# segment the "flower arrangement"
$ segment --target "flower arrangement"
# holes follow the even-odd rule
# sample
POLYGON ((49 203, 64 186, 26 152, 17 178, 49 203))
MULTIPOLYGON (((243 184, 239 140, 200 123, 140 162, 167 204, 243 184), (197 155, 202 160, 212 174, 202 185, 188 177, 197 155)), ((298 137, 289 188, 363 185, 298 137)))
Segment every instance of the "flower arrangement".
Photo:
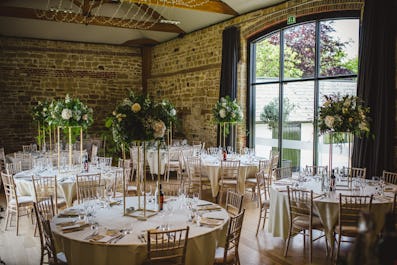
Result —
POLYGON ((67 94, 64 99, 60 99, 56 101, 52 101, 49 105, 50 114, 47 120, 49 125, 53 125, 57 126, 66 127, 80 126, 83 130, 87 130, 87 129, 93 122, 93 110, 84 104, 78 99, 71 98, 67 94))
POLYGON ((213 109, 214 118, 216 123, 220 124, 221 123, 230 123, 241 122, 243 118, 243 114, 240 107, 237 103, 236 100, 233 100, 228 96, 224 97, 221 97, 220 99, 215 105, 213 109))
POLYGON ((111 116, 106 119, 106 127, 111 128, 114 141, 119 144, 129 145, 131 142, 139 140, 145 141, 163 138, 166 129, 169 124, 176 121, 176 111, 172 104, 167 101, 163 101, 159 103, 153 102, 148 96, 142 95, 135 95, 133 91, 129 91, 129 96, 120 103, 113 112, 111 116))
POLYGON ((49 103, 46 101, 43 102, 39 101, 38 100, 37 105, 33 106, 32 111, 33 120, 37 121, 42 125, 46 124, 47 122, 47 120, 50 115, 49 107, 49 103))
POLYGON ((340 94, 333 94, 331 95, 325 96, 325 101, 319 110, 319 129, 321 134, 332 132, 349 132, 359 137, 365 136, 369 136, 370 131, 369 120, 368 116, 370 109, 363 106, 363 101, 359 97, 348 95, 341 96, 340 94))

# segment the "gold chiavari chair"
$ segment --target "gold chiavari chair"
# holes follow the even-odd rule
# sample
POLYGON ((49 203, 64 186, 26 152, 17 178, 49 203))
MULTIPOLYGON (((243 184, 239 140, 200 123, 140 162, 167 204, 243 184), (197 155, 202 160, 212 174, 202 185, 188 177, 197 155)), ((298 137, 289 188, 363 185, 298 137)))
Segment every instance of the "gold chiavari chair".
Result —
POLYGON ((67 205, 64 196, 58 196, 57 180, 56 176, 42 176, 38 177, 36 176, 32 176, 32 181, 34 189, 35 199, 36 202, 39 202, 43 200, 43 198, 48 198, 51 196, 54 201, 55 208, 55 212, 57 213, 59 208, 60 209, 65 208, 67 205))
POLYGON ((7 203, 6 214, 5 226, 4 230, 7 230, 7 228, 11 223, 12 216, 15 215, 16 217, 16 234, 18 237, 19 231, 19 218, 26 215, 30 215, 32 211, 33 205, 33 198, 30 196, 20 196, 17 194, 16 187, 13 176, 11 174, 7 174, 1 171, 1 177, 3 182, 6 199, 7 203))
POLYGON ((262 220, 263 220, 262 229, 264 229, 267 216, 267 213, 270 207, 270 187, 272 178, 266 174, 263 171, 256 174, 257 182, 258 198, 260 210, 259 214, 259 218, 256 233, 257 236, 259 229, 262 220))
POLYGON ((14 175, 22 171, 22 161, 16 161, 18 162, 10 163, 6 163, 5 166, 5 170, 8 175, 14 175))
POLYGON ((229 214, 233 216, 240 214, 243 208, 243 201, 244 195, 230 190, 228 190, 226 196, 226 209, 229 214))
POLYGON ((152 230, 147 230, 147 249, 148 257, 149 264, 167 264, 184 265, 185 261, 189 232, 189 226, 185 227, 187 228, 168 230, 164 231, 152 230))
POLYGON ((220 188, 219 193, 219 202, 221 205, 224 190, 226 189, 232 188, 237 192, 238 179, 239 175, 240 167, 240 161, 232 160, 222 160, 221 163, 220 177, 219 184, 220 188))
POLYGON ((397 173, 393 172, 388 172, 390 171, 383 170, 382 175, 383 178, 386 183, 388 183, 392 184, 397 185, 397 173))
POLYGON ((342 236, 352 238, 356 238, 359 232, 358 226, 360 214, 360 212, 364 211, 369 212, 371 211, 373 196, 345 195, 339 194, 339 209, 338 224, 335 228, 334 235, 338 234, 337 243, 337 259, 340 253, 340 248, 341 242, 352 242, 352 240, 348 240, 346 239, 342 240, 342 236))
POLYGON ((67 264, 67 260, 65 254, 62 252, 56 252, 55 243, 51 229, 50 221, 54 214, 54 208, 52 203, 53 199, 50 197, 40 202, 34 202, 33 204, 38 225, 39 229, 40 238, 41 246, 41 260, 40 265, 44 264, 44 258, 47 254, 49 264, 58 265, 63 265, 67 264), (52 213, 50 212, 52 208, 52 213))
POLYGON ((186 167, 188 176, 187 187, 189 189, 189 193, 194 193, 192 192, 198 191, 200 200, 202 197, 202 191, 207 188, 210 189, 211 187, 210 182, 208 178, 202 175, 202 171, 201 158, 192 156, 191 157, 187 157, 186 162, 186 167))
POLYGON ((311 176, 319 175, 323 175, 327 176, 328 174, 328 166, 312 166, 306 165, 305 169, 307 173, 311 176))
MULTIPOLYGON (((252 194, 252 198, 257 197, 257 177, 255 176, 256 177, 252 177, 246 178, 245 183, 246 189, 251 189, 252 194)), ((268 173, 270 168, 270 160, 261 160, 260 159, 259 164, 258 172, 264 172, 268 173)), ((258 204, 259 206, 259 201, 258 204)))
POLYGON ((101 174, 99 173, 97 174, 91 174, 77 175, 76 177, 77 195, 77 199, 79 204, 83 202, 83 199, 88 198, 93 198, 97 197, 98 192, 100 194, 105 191, 105 189, 104 185, 101 185, 101 174))
MULTIPOLYGON (((287 256, 289 247, 290 240, 296 233, 300 233, 304 235, 304 241, 306 236, 310 237, 309 238, 309 256, 310 264, 312 261, 312 243, 317 240, 323 237, 326 239, 325 234, 321 235, 317 238, 313 238, 313 230, 317 230, 324 231, 323 225, 319 217, 314 213, 313 208, 313 191, 304 190, 291 188, 288 185, 287 189, 288 193, 289 221, 289 229, 288 236, 285 247, 284 256, 287 256)), ((327 240, 325 240, 326 244, 326 252, 328 255, 328 247, 327 240)))
POLYGON ((240 264, 238 248, 239 246, 241 232, 243 224, 244 214, 246 213, 244 208, 239 214, 230 218, 229 224, 224 247, 217 247, 215 253, 215 257, 214 264, 240 264))

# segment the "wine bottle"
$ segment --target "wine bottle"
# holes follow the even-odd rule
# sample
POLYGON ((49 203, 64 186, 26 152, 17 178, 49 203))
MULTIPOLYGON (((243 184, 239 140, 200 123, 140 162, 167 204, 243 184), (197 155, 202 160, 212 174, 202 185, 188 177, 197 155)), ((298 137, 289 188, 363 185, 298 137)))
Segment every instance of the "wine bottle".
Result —
POLYGON ((334 169, 332 169, 332 172, 330 178, 329 185, 329 189, 330 191, 334 191, 335 190, 335 186, 336 178, 334 169))
POLYGON ((162 211, 163 209, 164 198, 164 194, 162 190, 162 186, 163 185, 159 184, 159 210, 162 211))
POLYGON ((84 172, 88 172, 89 171, 88 156, 86 155, 84 155, 83 162, 84 172))

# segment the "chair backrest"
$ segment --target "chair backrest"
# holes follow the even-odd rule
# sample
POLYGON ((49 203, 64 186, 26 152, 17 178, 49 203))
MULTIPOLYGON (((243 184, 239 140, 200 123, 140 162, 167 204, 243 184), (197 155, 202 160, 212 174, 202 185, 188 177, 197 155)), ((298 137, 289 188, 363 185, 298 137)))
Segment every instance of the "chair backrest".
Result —
POLYGON ((201 181, 202 174, 201 169, 201 158, 199 157, 191 156, 186 158, 186 169, 189 181, 192 182, 196 181, 201 181))
POLYGON ((131 166, 131 159, 127 159, 123 160, 124 159, 120 158, 118 160, 118 166, 119 168, 123 168, 123 163, 124 165, 125 168, 130 168, 131 166))
POLYGON ((382 176, 385 182, 388 183, 394 184, 397 185, 397 173, 393 172, 391 172, 383 170, 382 176))
POLYGON ((259 164, 258 171, 259 172, 265 172, 267 174, 269 173, 269 169, 271 164, 271 162, 272 161, 268 160, 262 159, 264 160, 259 160, 258 166, 259 164))
POLYGON ((5 193, 8 207, 12 207, 16 210, 18 206, 18 200, 16 190, 16 186, 12 175, 7 173, 1 172, 1 176, 3 183, 5 193), (9 203, 12 201, 14 201, 16 202, 15 206, 13 206, 9 203))
POLYGON ((29 153, 38 151, 37 150, 37 145, 33 144, 28 144, 30 145, 22 145, 22 149, 24 153, 29 153))
POLYGON ((263 202, 269 200, 270 200, 270 187, 272 178, 265 174, 265 172, 261 171, 263 172, 258 172, 256 175, 257 183, 256 181, 258 193, 259 205, 262 205, 263 202))
POLYGON ((169 262, 165 264, 174 264, 181 265, 185 264, 186 251, 187 247, 189 232, 189 225, 185 228, 162 231, 154 231, 149 229, 147 232, 147 247, 148 259, 151 264, 164 264, 164 262, 169 262))
POLYGON ((349 174, 350 179, 351 178, 356 178, 354 177, 361 178, 365 179, 366 177, 366 168, 357 168, 353 167, 348 170, 349 174))
POLYGON ((279 180, 277 179, 287 178, 292 176, 292 167, 280 167, 282 168, 277 168, 273 170, 273 179, 279 180))
POLYGON ((227 179, 233 179, 237 180, 239 175, 240 165, 240 161, 236 160, 222 160, 221 163, 221 168, 220 175, 222 180, 227 179))
POLYGON ((327 176, 328 174, 328 166, 312 166, 306 165, 305 169, 308 174, 308 175, 312 176, 319 175, 323 175, 327 176))
POLYGON ((51 260, 51 264, 59 264, 55 247, 55 243, 51 229, 50 222, 52 217, 47 212, 54 208, 51 197, 48 199, 39 203, 33 202, 37 222, 39 230, 40 238, 41 243, 43 248, 47 251, 48 259, 51 260))
POLYGON ((112 157, 96 157, 98 158, 97 163, 102 166, 107 167, 111 167, 112 165, 112 157))
POLYGON ((185 149, 180 150, 179 155, 179 161, 181 170, 186 170, 187 168, 186 164, 187 162, 187 158, 195 155, 195 150, 192 148, 183 148, 185 149))
POLYGON ((369 196, 349 195, 345 195, 339 194, 339 226, 349 226, 356 227, 358 226, 360 213, 361 211, 365 211, 370 212, 372 204, 373 195, 369 196))
POLYGON ((240 194, 231 190, 229 190, 227 191, 226 200, 226 209, 229 214, 234 216, 238 215, 242 210, 244 194, 240 194))
POLYGON ((51 196, 56 200, 57 198, 57 181, 56 176, 48 176, 42 177, 32 176, 32 181, 34 189, 35 201, 38 202, 42 201, 42 200, 51 196))
POLYGON ((84 198, 94 198, 101 194, 104 190, 105 189, 104 185, 101 185, 101 174, 85 174, 83 175, 77 175, 76 177, 77 193, 77 198, 79 203, 82 203, 84 198))
MULTIPOLYGON (((129 181, 131 174, 131 169, 130 167, 126 167, 123 169, 124 168, 120 168, 115 171, 114 177, 114 181, 112 187, 111 187, 113 191, 113 197, 115 197, 117 192, 118 193, 124 194, 123 183, 124 183, 123 178, 123 171, 124 169, 125 182, 125 189, 127 192, 128 188, 129 181)), ((106 189, 109 190, 110 187, 109 187, 107 183, 106 189)))
POLYGON ((10 163, 6 163, 5 165, 6 173, 10 175, 15 175, 17 173, 22 171, 22 161, 16 161, 18 162, 10 163))
POLYGON ((166 196, 179 196, 181 192, 185 192, 185 189, 184 182, 182 179, 182 182, 161 182, 163 194, 166 196))
POLYGON ((234 251, 236 256, 238 256, 238 250, 240 238, 243 222, 245 212, 244 208, 238 215, 234 216, 231 217, 230 220, 226 237, 224 254, 223 264, 227 264, 227 253, 233 251, 234 251))
POLYGON ((303 216, 309 217, 310 222, 312 222, 313 210, 313 192, 311 189, 310 191, 306 190, 292 188, 288 186, 287 189, 288 193, 288 197, 289 219, 291 223, 296 217, 303 216))
POLYGON ((217 147, 208 147, 207 149, 207 153, 211 155, 217 155, 219 151, 219 148, 217 147))

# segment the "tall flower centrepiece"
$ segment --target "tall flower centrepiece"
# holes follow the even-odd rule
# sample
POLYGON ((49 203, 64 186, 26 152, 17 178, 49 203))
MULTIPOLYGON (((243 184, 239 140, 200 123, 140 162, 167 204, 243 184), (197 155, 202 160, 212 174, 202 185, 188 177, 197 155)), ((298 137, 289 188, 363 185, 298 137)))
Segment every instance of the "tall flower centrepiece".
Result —
MULTIPOLYGON (((318 126, 321 134, 330 134, 330 158, 329 167, 331 173, 332 167, 332 143, 342 143, 344 140, 344 134, 348 134, 349 138, 348 142, 350 143, 350 134, 359 137, 368 137, 370 134, 370 127, 368 115, 370 111, 369 107, 365 107, 362 99, 356 96, 348 95, 332 94, 330 95, 324 95, 325 101, 319 110, 318 126)), ((349 147, 349 168, 350 166, 350 146, 349 147)))

